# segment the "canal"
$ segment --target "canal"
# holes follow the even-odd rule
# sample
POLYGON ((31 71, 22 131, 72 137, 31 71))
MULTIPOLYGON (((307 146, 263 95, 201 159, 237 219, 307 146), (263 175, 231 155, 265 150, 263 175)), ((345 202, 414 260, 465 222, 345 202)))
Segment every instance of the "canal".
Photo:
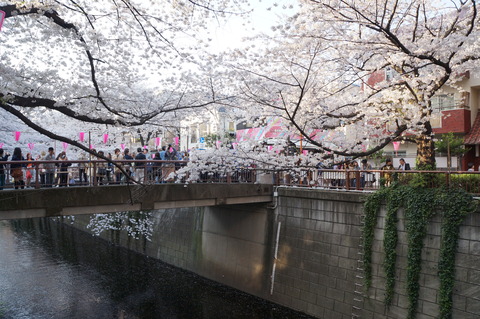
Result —
POLYGON ((258 319, 279 318, 313 318, 308 316, 227 287, 158 261, 113 245, 99 238, 48 219, 29 219, 31 220, 0 221, 0 318, 123 318, 240 318, 258 319))

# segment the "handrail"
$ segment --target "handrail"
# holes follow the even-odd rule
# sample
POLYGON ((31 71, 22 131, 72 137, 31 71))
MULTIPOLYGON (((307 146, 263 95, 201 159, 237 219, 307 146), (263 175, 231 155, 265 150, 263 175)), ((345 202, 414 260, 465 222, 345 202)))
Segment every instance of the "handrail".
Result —
POLYGON ((6 184, 1 188, 21 188, 22 185, 14 185, 11 173, 10 164, 22 165, 23 179, 27 185, 26 167, 29 163, 32 167, 28 169, 32 175, 28 187, 37 188, 59 186, 96 186, 132 183, 136 180, 146 184, 175 182, 179 183, 187 182, 224 183, 265 183, 301 187, 312 187, 363 191, 368 190, 375 190, 381 187, 390 185, 394 182, 407 183, 419 175, 429 176, 428 182, 430 187, 448 186, 462 188, 473 194, 480 194, 480 171, 463 171, 387 170, 375 169, 371 170, 327 169, 307 168, 303 167, 279 168, 240 167, 212 165, 216 169, 203 168, 198 176, 178 174, 178 169, 186 165, 189 161, 173 161, 150 159, 140 160, 130 159, 112 160, 123 168, 133 179, 125 178, 124 174, 104 160, 98 159, 91 160, 15 161, 0 161, 0 173, 3 167, 6 184), (59 164, 68 164, 62 169, 59 164), (46 164, 55 164, 48 168, 46 164), (48 173, 50 178, 45 178, 48 173))

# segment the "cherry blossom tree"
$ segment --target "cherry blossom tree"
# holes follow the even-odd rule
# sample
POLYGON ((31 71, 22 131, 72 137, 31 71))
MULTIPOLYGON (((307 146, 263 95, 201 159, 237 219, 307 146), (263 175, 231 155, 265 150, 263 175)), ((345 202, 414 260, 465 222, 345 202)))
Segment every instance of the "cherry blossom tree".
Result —
POLYGON ((207 36, 206 21, 213 19, 219 20, 231 13, 240 12, 239 8, 230 5, 227 1, 223 2, 176 0, 159 2, 153 1, 114 0, 86 1, 61 0, 57 1, 0 1, 0 9, 6 13, 0 36, 1 49, 0 54, 0 105, 2 111, 11 115, 36 131, 53 139, 66 142, 89 152, 89 148, 75 141, 73 131, 85 123, 103 126, 108 125, 113 127, 152 126, 172 125, 186 112, 205 107, 221 101, 215 93, 213 83, 208 74, 201 72, 207 36), (50 125, 53 118, 56 125, 50 125))
POLYGON ((479 23, 476 0, 453 0, 449 1, 425 0, 385 0, 377 1, 355 0, 303 0, 297 13, 275 29, 275 35, 263 39, 266 49, 258 54, 258 46, 248 52, 237 50, 227 62, 238 81, 237 92, 249 110, 256 109, 254 117, 260 119, 271 116, 279 116, 285 119, 287 127, 324 151, 343 156, 361 157, 371 154, 383 148, 394 140, 408 139, 417 143, 417 168, 435 168, 435 157, 432 125, 430 121, 432 114, 431 97, 446 86, 454 86, 464 73, 475 68, 479 57, 479 23), (375 74, 388 71, 390 76, 386 81, 374 81, 375 74))

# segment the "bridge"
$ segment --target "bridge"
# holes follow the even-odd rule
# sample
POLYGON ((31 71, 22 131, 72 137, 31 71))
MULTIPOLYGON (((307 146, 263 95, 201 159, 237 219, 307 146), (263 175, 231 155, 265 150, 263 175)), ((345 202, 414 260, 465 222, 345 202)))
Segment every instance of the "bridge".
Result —
MULTIPOLYGON (((143 162, 150 165, 141 166, 145 177, 142 184, 127 182, 123 177, 120 181, 115 180, 114 175, 99 178, 98 173, 105 161, 94 160, 90 161, 68 161, 71 165, 64 171, 56 168, 56 178, 48 185, 42 177, 43 167, 53 162, 41 161, 17 161, 24 166, 25 174, 30 169, 31 175, 31 188, 11 190, 14 186, 11 170, 5 169, 7 180, 11 181, 0 194, 0 219, 12 219, 105 213, 187 207, 258 203, 267 203, 272 201, 274 186, 316 187, 321 188, 360 191, 373 191, 394 182, 407 183, 423 174, 428 177, 428 187, 437 187, 446 186, 463 189, 475 195, 480 194, 480 172, 442 171, 421 171, 343 170, 308 168, 281 170, 262 168, 219 168, 203 171, 196 180, 189 180, 185 177, 179 177, 171 167, 181 166, 187 162, 151 161, 128 161, 132 164, 143 162), (62 175, 73 178, 74 183, 62 184, 62 175), (83 184, 80 179, 82 166, 88 178, 83 184)), ((6 166, 13 162, 0 162, 6 166)), ((139 171, 135 169, 131 178, 139 171)), ((52 163, 58 164, 59 160, 52 163)))
POLYGON ((164 184, 142 185, 133 184, 125 185, 107 185, 99 187, 82 186, 78 187, 65 187, 4 191, 0 192, 0 219, 17 219, 43 217, 63 216, 131 211, 150 210, 185 207, 226 205, 258 203, 268 203, 272 201, 273 185, 261 184, 249 184, 194 183, 190 184, 164 184))

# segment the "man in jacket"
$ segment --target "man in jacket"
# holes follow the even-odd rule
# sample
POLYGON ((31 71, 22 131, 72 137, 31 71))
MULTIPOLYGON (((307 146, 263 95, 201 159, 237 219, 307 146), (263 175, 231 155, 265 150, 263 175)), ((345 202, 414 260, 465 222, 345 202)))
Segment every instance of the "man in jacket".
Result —
MULTIPOLYGON (((3 188, 5 185, 5 181, 6 177, 5 172, 5 165, 7 164, 0 163, 0 190, 3 190, 3 188)), ((0 149, 0 161, 8 161, 8 156, 9 158, 10 154, 6 152, 1 148, 0 149), (4 154, 5 152, 5 156, 4 154)))
MULTIPOLYGON (((54 183, 55 167, 56 167, 55 163, 51 162, 53 163, 45 163, 43 166, 45 170, 46 187, 52 187, 54 183)), ((48 148, 48 153, 43 160, 48 161, 54 161, 55 159, 55 154, 53 146, 48 148)))
MULTIPOLYGON (((135 177, 137 181, 137 182, 141 183, 144 182, 145 174, 145 167, 146 162, 142 162, 144 161, 140 162, 135 162, 135 177)), ((146 157, 141 148, 137 148, 137 154, 135 158, 135 160, 146 160, 146 157)))
POLYGON ((400 162, 400 164, 398 168, 398 170, 411 170, 410 165, 408 162, 407 164, 403 158, 401 158, 399 162, 400 162))

